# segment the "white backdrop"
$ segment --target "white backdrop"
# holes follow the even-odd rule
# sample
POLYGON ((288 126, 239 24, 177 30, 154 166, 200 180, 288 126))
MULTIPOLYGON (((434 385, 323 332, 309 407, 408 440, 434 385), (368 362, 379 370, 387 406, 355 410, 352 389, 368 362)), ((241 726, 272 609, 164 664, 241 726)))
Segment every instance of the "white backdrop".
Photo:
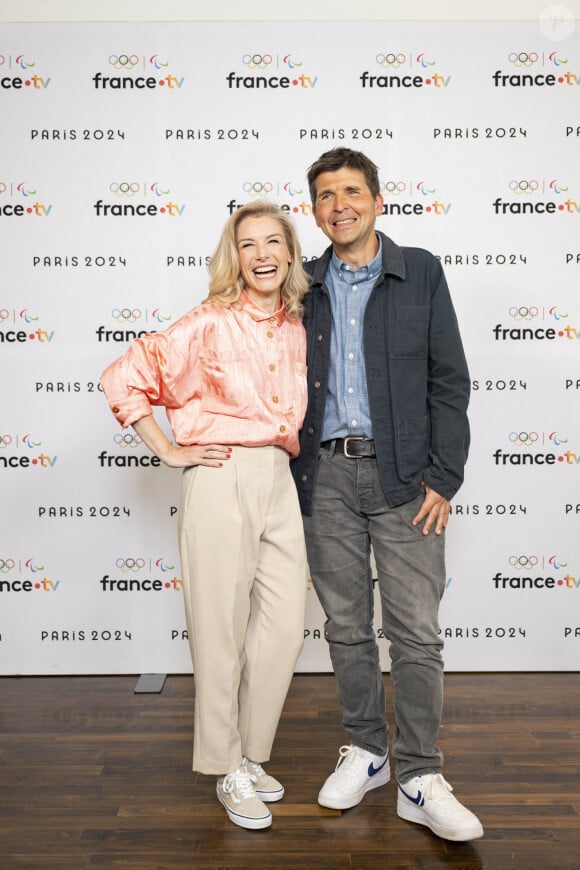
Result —
MULTIPOLYGON (((0 473, 2 500, 0 555, 0 674, 190 672, 175 533, 180 472, 163 468, 111 415, 97 383, 102 369, 125 350, 132 334, 165 327, 206 296, 206 262, 231 211, 251 198, 264 195, 289 208, 309 259, 327 245, 311 216, 304 172, 322 151, 340 144, 364 150, 379 166, 386 206, 377 226, 400 243, 427 247, 442 259, 458 313, 473 379, 471 456, 448 531, 448 584, 441 615, 447 670, 576 670, 580 659, 579 426, 580 270, 580 36, 573 24, 557 33, 544 22, 220 22, 5 24, 0 43, 0 232, 3 246, 0 300, 0 473)), ((310 589, 300 671, 329 671, 321 608, 310 589)), ((388 651, 382 643, 382 665, 388 670, 388 651)))

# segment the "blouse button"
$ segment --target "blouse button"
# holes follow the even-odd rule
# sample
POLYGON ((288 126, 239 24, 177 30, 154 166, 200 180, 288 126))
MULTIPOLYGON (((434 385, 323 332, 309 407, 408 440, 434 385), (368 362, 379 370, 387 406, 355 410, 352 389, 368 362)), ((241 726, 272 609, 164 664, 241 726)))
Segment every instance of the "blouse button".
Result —
POLYGON ((119 413, 120 410, 119 407, 115 406, 113 407, 112 408, 112 412, 115 414, 119 413))
POLYGON ((267 337, 269 338, 273 338, 274 336, 274 332, 270 330, 267 333, 267 337))
POLYGON ((269 370, 271 371, 275 371, 276 369, 276 365, 272 363, 269 366, 269 370))
POLYGON ((279 430, 282 433, 286 432, 287 427, 284 425, 280 425, 279 430))
POLYGON ((277 321, 275 317, 271 317, 269 318, 269 322, 271 325, 275 325, 277 322, 277 321))
POLYGON ((278 403, 279 401, 279 397, 276 395, 275 394, 272 398, 272 400, 274 403, 278 403))

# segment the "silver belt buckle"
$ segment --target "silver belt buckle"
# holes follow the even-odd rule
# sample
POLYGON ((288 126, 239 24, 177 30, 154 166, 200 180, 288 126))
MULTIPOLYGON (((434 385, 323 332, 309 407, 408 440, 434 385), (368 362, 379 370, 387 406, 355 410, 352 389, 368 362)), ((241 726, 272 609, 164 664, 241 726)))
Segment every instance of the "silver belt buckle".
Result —
POLYGON ((360 441, 364 440, 362 436, 348 436, 344 438, 343 451, 344 455, 348 458, 357 458, 356 456, 348 452, 348 445, 350 441, 360 441))

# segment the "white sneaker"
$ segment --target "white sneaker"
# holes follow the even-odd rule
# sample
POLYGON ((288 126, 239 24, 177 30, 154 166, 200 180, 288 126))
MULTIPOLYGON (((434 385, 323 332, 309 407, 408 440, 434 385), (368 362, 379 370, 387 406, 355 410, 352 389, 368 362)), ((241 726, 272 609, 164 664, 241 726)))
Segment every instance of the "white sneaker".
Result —
POLYGON ((216 790, 218 799, 223 805, 230 820, 238 826, 250 829, 261 829, 270 826, 272 821, 271 813, 264 803, 257 797, 252 780, 246 769, 242 766, 218 780, 216 790))
POLYGON ((261 764, 244 757, 243 764, 249 774, 255 789, 256 794, 261 801, 266 802, 274 802, 282 799, 285 792, 284 788, 280 782, 266 773, 261 764))
POLYGON ((390 778, 390 771, 388 755, 378 756, 359 747, 350 745, 340 747, 338 763, 334 771, 326 780, 318 796, 318 803, 323 806, 334 809, 347 809, 357 805, 368 791, 386 784, 390 778))
POLYGON ((427 826, 438 836, 447 840, 462 842, 483 837, 483 828, 478 818, 455 798, 452 787, 441 774, 427 774, 414 778, 398 787, 397 814, 403 819, 427 826))

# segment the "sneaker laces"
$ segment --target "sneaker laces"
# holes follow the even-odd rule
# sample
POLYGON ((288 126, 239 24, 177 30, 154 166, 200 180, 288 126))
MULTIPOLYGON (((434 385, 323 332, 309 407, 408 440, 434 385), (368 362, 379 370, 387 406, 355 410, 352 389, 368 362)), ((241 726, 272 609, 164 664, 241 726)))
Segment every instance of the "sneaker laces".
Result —
POLYGON ((453 788, 445 779, 442 774, 433 774, 428 777, 419 777, 420 782, 419 787, 422 791, 423 797, 439 801, 446 800, 455 803, 456 800, 453 794, 453 788))
POLYGON ((366 758, 361 749, 353 745, 343 745, 339 750, 339 756, 335 770, 336 771, 341 767, 346 773, 359 759, 366 762, 366 758))
POLYGON ((222 785, 224 792, 231 794, 233 801, 237 803, 244 799, 255 797, 256 795, 250 774, 242 767, 232 772, 225 776, 222 785), (235 791, 241 797, 237 798, 235 791))

